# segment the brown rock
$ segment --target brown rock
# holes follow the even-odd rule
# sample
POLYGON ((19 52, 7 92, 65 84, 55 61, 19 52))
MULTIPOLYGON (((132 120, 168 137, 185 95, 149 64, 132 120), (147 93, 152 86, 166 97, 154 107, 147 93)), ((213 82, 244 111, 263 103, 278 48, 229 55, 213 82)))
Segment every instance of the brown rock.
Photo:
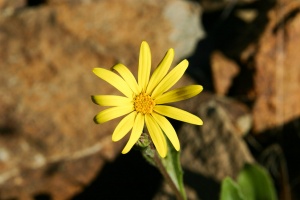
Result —
POLYGON ((78 38, 84 40, 91 42, 98 50, 104 52, 114 50, 116 56, 121 54, 122 58, 117 58, 124 62, 135 62, 135 60, 127 60, 133 58, 132 52, 127 49, 138 51, 141 40, 147 40, 155 53, 153 55, 154 63, 158 63, 168 48, 173 47, 176 53, 176 58, 181 58, 192 52, 196 40, 204 36, 203 32, 199 27, 199 16, 201 11, 199 5, 193 4, 189 4, 176 0, 171 0, 163 2, 159 1, 148 3, 135 0, 130 0, 120 4, 119 0, 112 0, 110 1, 101 1, 94 3, 85 3, 80 6, 71 5, 72 9, 68 9, 69 4, 61 5, 56 7, 57 17, 57 21, 78 38), (194 27, 189 26, 185 26, 190 23, 196 24, 194 27), (99 21, 99 15, 103 16, 99 21), (134 36, 133 33, 139 33, 134 36), (173 20, 178 18, 181 20, 173 20), (106 15, 100 15, 103 13, 106 15))
POLYGON ((280 126, 293 119, 300 116, 300 105, 299 101, 300 97, 300 69, 298 52, 300 52, 300 12, 299 14, 300 5, 298 1, 286 1, 283 3, 279 3, 278 6, 273 9, 269 12, 270 20, 268 26, 260 39, 257 53, 254 59, 255 73, 254 81, 255 81, 254 87, 256 94, 256 98, 253 109, 254 131, 256 132, 260 132, 275 126, 280 126))
MULTIPOLYGON (((51 3, 28 9, 24 8, 9 15, 0 15, 0 92, 0 199, 32 199, 37 196, 44 194, 54 199, 68 199, 76 193, 80 192, 86 184, 90 182, 106 161, 114 159, 119 152, 125 140, 118 143, 111 143, 111 134, 118 120, 95 126, 92 119, 101 109, 90 100, 90 95, 116 93, 116 90, 96 77, 91 71, 96 66, 107 68, 118 62, 123 62, 136 73, 140 41, 145 40, 149 42, 153 56, 153 66, 158 63, 168 48, 174 46, 179 49, 185 47, 187 51, 191 51, 192 45, 181 45, 176 43, 171 36, 175 31, 177 35, 189 35, 191 41, 199 38, 198 24, 190 24, 191 29, 174 27, 170 19, 172 15, 182 15, 186 18, 198 18, 198 12, 187 12, 179 9, 188 9, 190 4, 184 3, 184 7, 174 6, 179 12, 170 11, 166 16, 164 12, 171 6, 179 1, 156 1, 148 2, 135 0, 125 1, 63 1, 59 3, 51 3)), ((196 23, 192 19, 190 23, 196 23)), ((178 57, 184 56, 179 53, 178 57)))
POLYGON ((1 14, 5 13, 5 9, 7 11, 13 11, 18 8, 23 7, 26 5, 26 0, 13 0, 15 1, 7 0, 0 0, 0 8, 1 14))
POLYGON ((225 57, 221 52, 216 51, 212 53, 211 58, 211 65, 212 69, 213 79, 214 88, 216 93, 222 95, 226 95, 232 83, 233 78, 238 74, 239 70, 239 68, 235 62, 225 57))
POLYGON ((112 159, 119 150, 119 144, 114 144, 116 148, 112 151, 105 146, 111 146, 110 137, 111 128, 109 124, 105 124, 100 128, 93 124, 92 119, 99 109, 90 102, 90 95, 99 92, 109 92, 111 89, 94 87, 100 84, 98 79, 92 75, 91 70, 93 66, 97 66, 100 62, 107 65, 112 65, 116 60, 111 56, 104 56, 96 52, 92 47, 80 42, 73 36, 67 33, 57 24, 52 22, 52 9, 42 9, 25 11, 16 16, 1 19, 1 26, 2 30, 0 38, 1 42, 0 55, 2 61, 0 66, 1 70, 0 80, 1 84, 0 119, 1 132, 0 139, 1 146, 0 175, 0 199, 14 198, 25 199, 43 193, 55 199, 67 199, 76 192, 82 191, 82 186, 88 183, 95 175, 106 159, 112 159), (72 164, 68 171, 70 177, 66 177, 66 168, 72 164), (79 174, 72 177, 71 174, 79 174))

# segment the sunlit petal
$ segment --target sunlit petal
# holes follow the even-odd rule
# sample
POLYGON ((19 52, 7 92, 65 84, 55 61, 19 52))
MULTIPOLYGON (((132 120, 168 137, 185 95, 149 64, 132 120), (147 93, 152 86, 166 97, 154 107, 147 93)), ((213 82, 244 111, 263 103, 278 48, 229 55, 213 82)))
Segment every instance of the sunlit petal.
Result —
POLYGON ((134 124, 135 118, 137 114, 137 112, 133 112, 129 114, 121 120, 115 129, 112 135, 112 141, 116 142, 123 138, 132 128, 134 124))
POLYGON ((111 95, 93 95, 92 97, 91 95, 92 101, 96 104, 97 104, 101 106, 123 106, 128 104, 129 105, 133 105, 133 100, 129 98, 121 96, 111 95))
POLYGON ((153 92, 151 95, 151 97, 155 99, 160 95, 165 92, 169 89, 181 78, 188 66, 188 61, 186 60, 184 60, 178 64, 175 68, 166 75, 153 91, 153 92))
POLYGON ((133 105, 128 105, 130 106, 121 106, 109 108, 104 110, 99 113, 94 117, 94 121, 97 123, 103 123, 119 117, 129 113, 133 111, 134 110, 133 105))
POLYGON ((124 154, 128 153, 130 150, 138 140, 140 137, 142 133, 144 125, 144 115, 140 113, 139 112, 136 116, 132 130, 130 137, 127 143, 122 152, 124 154))
POLYGON ((174 51, 171 47, 171 49, 169 49, 163 59, 153 73, 150 79, 149 83, 147 87, 146 93, 149 94, 153 91, 153 90, 164 77, 167 73, 169 69, 174 58, 174 51))
POLYGON ((159 96, 155 99, 156 104, 163 104, 168 103, 175 102, 187 99, 195 96, 200 93, 203 89, 204 88, 200 85, 190 85, 188 86, 172 90, 159 96))
POLYGON ((140 92, 139 89, 138 85, 135 78, 128 68, 122 64, 118 64, 114 66, 113 69, 117 71, 120 75, 126 82, 135 94, 138 94, 140 92))
POLYGON ((106 69, 102 68, 94 68, 93 71, 97 76, 107 82, 113 86, 121 92, 126 96, 130 98, 132 98, 132 91, 128 85, 121 77, 114 73, 106 69))
POLYGON ((138 75, 138 83, 144 92, 145 91, 149 80, 151 68, 151 54, 149 46, 147 42, 143 41, 140 48, 139 60, 138 75))
POLYGON ((198 125, 202 125, 203 123, 203 121, 198 117, 188 112, 174 107, 162 105, 157 105, 156 107, 155 105, 154 111, 155 111, 160 114, 177 120, 189 123, 198 125))
POLYGON ((168 138, 176 150, 179 151, 180 149, 180 145, 179 140, 178 138, 175 130, 169 121, 163 116, 154 112, 151 114, 160 127, 168 138))
POLYGON ((163 158, 167 155, 167 146, 165 137, 161 129, 157 123, 153 118, 151 115, 145 115, 145 120, 147 128, 149 132, 151 138, 160 156, 163 158))

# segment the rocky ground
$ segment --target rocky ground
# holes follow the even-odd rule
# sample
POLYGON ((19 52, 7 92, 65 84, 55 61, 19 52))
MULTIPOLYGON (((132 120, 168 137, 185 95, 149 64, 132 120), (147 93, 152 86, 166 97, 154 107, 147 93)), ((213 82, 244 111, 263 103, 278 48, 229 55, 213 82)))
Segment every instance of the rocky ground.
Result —
POLYGON ((115 93, 114 89, 97 78, 91 71, 96 66, 108 68, 120 61, 136 73, 139 47, 142 40, 147 40, 151 48, 154 66, 158 63, 168 48, 173 47, 176 53, 174 64, 185 58, 189 60, 188 72, 177 86, 198 83, 204 86, 204 92, 192 99, 176 104, 182 108, 198 115, 203 119, 205 125, 198 127, 172 121, 179 135, 182 148, 181 157, 189 199, 218 199, 221 180, 227 176, 235 177, 246 162, 258 162, 268 169, 274 180, 280 200, 300 200, 300 95, 300 0, 238 0, 234 1, 216 0, 165 0, 142 1, 138 0, 0 0, 0 199, 6 200, 123 199, 172 199, 172 194, 156 169, 146 163, 138 152, 132 151, 126 155, 119 154, 126 140, 116 143, 111 142, 111 133, 118 120, 100 125, 93 124, 92 118, 101 109, 92 103, 89 95, 115 93))

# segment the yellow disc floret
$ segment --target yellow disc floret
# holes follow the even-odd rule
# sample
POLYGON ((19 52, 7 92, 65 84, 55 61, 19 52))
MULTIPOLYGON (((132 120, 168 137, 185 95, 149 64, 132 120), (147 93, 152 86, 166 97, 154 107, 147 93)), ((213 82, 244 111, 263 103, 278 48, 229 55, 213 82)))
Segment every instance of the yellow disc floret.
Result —
POLYGON ((155 105, 155 101, 148 95, 143 92, 141 93, 135 97, 134 102, 134 107, 137 112, 140 112, 144 114, 148 114, 152 113, 153 109, 155 105))

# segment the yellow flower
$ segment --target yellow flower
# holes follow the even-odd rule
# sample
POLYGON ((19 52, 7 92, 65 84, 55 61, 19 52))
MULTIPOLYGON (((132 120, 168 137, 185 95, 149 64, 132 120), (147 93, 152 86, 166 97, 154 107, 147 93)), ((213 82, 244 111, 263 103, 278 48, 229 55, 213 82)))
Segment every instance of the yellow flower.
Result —
POLYGON ((147 42, 143 41, 141 45, 139 57, 138 79, 137 81, 129 69, 122 64, 116 64, 113 68, 117 73, 108 70, 103 68, 94 68, 93 72, 99 77, 113 86, 126 96, 108 95, 98 95, 92 96, 93 102, 101 106, 112 106, 97 114, 93 120, 97 123, 103 123, 127 114, 119 123, 112 134, 112 141, 120 141, 131 129, 131 134, 127 143, 122 152, 123 154, 127 153, 131 149, 141 136, 145 124, 152 140, 160 156, 164 158, 167 154, 167 145, 165 135, 166 135, 176 150, 180 151, 180 144, 176 133, 173 127, 166 117, 197 125, 203 125, 202 120, 196 116, 185 111, 174 107, 163 104, 184 100, 192 97, 200 93, 204 88, 199 85, 192 85, 168 91, 183 75, 188 66, 188 61, 184 60, 168 73, 170 67, 174 57, 174 50, 170 48, 161 62, 150 77, 151 65, 151 54, 149 46, 147 42))

